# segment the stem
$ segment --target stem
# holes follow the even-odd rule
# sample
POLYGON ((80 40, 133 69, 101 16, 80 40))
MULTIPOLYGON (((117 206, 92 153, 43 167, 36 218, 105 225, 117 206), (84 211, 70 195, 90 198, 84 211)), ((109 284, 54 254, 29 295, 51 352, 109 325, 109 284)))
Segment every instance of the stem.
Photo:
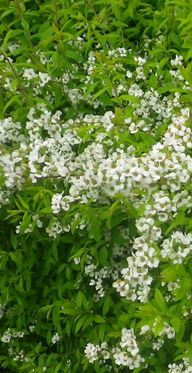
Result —
POLYGON ((125 49, 125 41, 122 28, 121 26, 120 30, 122 41, 123 46, 125 49))
POLYGON ((25 89, 21 81, 20 77, 17 72, 17 71, 11 62, 9 58, 5 52, 4 52, 2 48, 0 48, 0 51, 3 55, 6 61, 10 67, 16 79, 18 80, 19 84, 19 88, 21 92, 21 93, 25 93, 25 89))
POLYGON ((171 12, 170 23, 170 29, 168 37, 168 47, 170 50, 171 44, 171 36, 173 31, 173 27, 175 19, 174 11, 175 9, 173 4, 171 7, 172 8, 171 12))
POLYGON ((60 31, 59 14, 58 16, 59 5, 57 0, 54 0, 54 11, 55 13, 54 22, 58 30, 60 31))
POLYGON ((22 16, 23 14, 21 6, 19 0, 15 0, 16 7, 18 11, 19 17, 21 20, 22 18, 22 16))

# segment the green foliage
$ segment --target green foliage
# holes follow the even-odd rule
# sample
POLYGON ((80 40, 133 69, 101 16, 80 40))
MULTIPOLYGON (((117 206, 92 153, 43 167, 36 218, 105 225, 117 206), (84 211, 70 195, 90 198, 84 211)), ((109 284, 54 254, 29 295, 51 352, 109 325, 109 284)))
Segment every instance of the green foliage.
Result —
MULTIPOLYGON (((186 240, 191 231, 191 184, 189 178, 174 190, 168 185, 169 176, 165 175, 147 188, 145 179, 142 185, 136 171, 134 185, 129 184, 132 174, 126 180, 124 164, 128 167, 130 162, 141 162, 140 171, 147 171, 150 150, 162 141, 175 116, 179 116, 182 109, 191 108, 192 2, 183 0, 128 0, 73 1, 69 0, 0 0, 0 220, 0 279, 0 365, 3 372, 53 373, 98 372, 125 372, 174 373, 168 365, 182 361, 182 372, 188 372, 186 364, 191 364, 192 356, 191 341, 191 293, 192 287, 191 242, 182 249, 190 249, 179 263, 173 254, 180 249, 173 234, 179 231, 186 240), (127 267, 132 268, 129 259, 136 257, 134 244, 141 235, 145 243, 153 252, 152 257, 157 259, 160 266, 149 263, 151 282, 147 272, 143 278, 151 287, 147 295, 142 292, 142 280, 136 290, 136 295, 119 296, 117 288, 121 287, 127 267), (155 206, 154 195, 164 190, 174 207, 167 212, 162 202, 162 211, 154 213, 153 226, 162 233, 155 241, 139 234, 145 224, 147 207, 155 206), (131 357, 134 362, 139 352, 144 359, 137 365, 115 363, 114 357, 120 345, 123 330, 134 331, 133 343, 136 353, 131 357), (89 362, 85 350, 90 343, 97 347, 96 358, 89 362), (166 256, 160 251, 165 240, 173 252, 166 256), (54 207, 54 197, 59 195, 61 205, 54 207), (171 114, 161 118, 161 112, 165 112, 169 105, 171 114), (128 187, 119 189, 124 177, 128 187), (117 193, 113 181, 114 174, 117 179, 117 193), (109 348, 106 360, 101 353, 109 348), (151 96, 147 98, 148 91, 154 95, 150 104, 151 96), (142 111, 142 100, 148 102, 142 111), (172 203, 178 193, 180 200, 172 203), (183 58, 173 64, 179 55, 183 58), (64 169, 71 166, 70 174, 64 169), (140 72, 145 78, 138 78, 140 72), (111 173, 107 174, 109 164, 111 173), (140 219, 144 219, 140 228, 140 219)), ((168 165, 172 160, 173 149, 164 145, 159 163, 164 165, 164 154, 168 165)), ((186 121, 183 113, 186 128, 191 129, 191 113, 186 121)), ((185 152, 188 160, 191 156, 190 145, 185 152)), ((180 167, 187 172, 187 163, 180 167)))

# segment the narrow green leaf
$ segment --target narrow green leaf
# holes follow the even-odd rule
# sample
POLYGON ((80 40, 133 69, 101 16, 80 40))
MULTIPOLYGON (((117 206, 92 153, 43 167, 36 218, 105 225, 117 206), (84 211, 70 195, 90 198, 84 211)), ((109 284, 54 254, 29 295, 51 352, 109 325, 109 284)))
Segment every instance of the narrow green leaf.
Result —
POLYGON ((161 292, 157 287, 155 290, 155 300, 157 305, 160 310, 161 311, 166 312, 167 310, 167 306, 164 298, 161 292))
POLYGON ((96 315, 95 317, 94 315, 94 321, 97 323, 106 323, 105 319, 101 316, 100 315, 96 315))
POLYGON ((100 249, 99 254, 99 261, 101 265, 105 266, 107 264, 108 252, 107 248, 104 246, 100 249))

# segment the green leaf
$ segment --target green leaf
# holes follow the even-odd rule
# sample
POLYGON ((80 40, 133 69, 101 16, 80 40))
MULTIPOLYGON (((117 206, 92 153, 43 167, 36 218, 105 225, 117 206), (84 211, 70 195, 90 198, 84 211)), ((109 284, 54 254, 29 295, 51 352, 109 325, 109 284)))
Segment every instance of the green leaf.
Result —
POLYGON ((54 373, 59 373, 61 368, 62 368, 63 363, 61 363, 63 362, 59 363, 56 367, 54 371, 54 373))
POLYGON ((77 309, 74 303, 68 300, 64 300, 66 301, 63 301, 62 307, 60 311, 60 313, 62 313, 68 315, 73 315, 77 314, 77 309))
POLYGON ((93 95, 93 100, 95 100, 105 92, 106 92, 107 88, 105 87, 101 89, 97 92, 97 93, 93 95))
POLYGON ((115 331, 107 333, 107 336, 117 339, 118 338, 121 336, 121 332, 119 331, 115 331))
POLYGON ((112 304, 112 301, 110 296, 106 296, 104 299, 103 308, 103 315, 106 315, 108 312, 112 304))
MULTIPOLYGON (((29 211, 29 206, 25 200, 20 196, 18 194, 17 199, 17 201, 18 199, 20 203, 23 208, 29 211)), ((20 205, 19 208, 21 208, 20 205)))
POLYGON ((155 325, 153 329, 153 332, 155 337, 159 336, 164 328, 164 321, 159 317, 157 317, 155 321, 155 325))
POLYGON ((154 89, 156 89, 158 85, 158 80, 156 76, 155 75, 151 75, 149 81, 150 88, 151 87, 154 89))
POLYGON ((102 247, 101 248, 99 252, 99 261, 101 265, 105 266, 107 264, 108 252, 107 248, 104 246, 102 247))
POLYGON ((117 100, 120 101, 127 101, 133 103, 139 103, 139 99, 137 97, 129 95, 122 95, 120 96, 116 99, 112 99, 112 101, 116 102, 117 100))
POLYGON ((97 241, 100 241, 102 237, 102 233, 101 222, 97 216, 94 216, 94 209, 91 216, 89 212, 89 228, 90 238, 94 238, 96 242, 97 241))
POLYGON ((178 333, 180 329, 181 325, 181 319, 177 316, 173 316, 170 320, 170 322, 173 327, 175 331, 176 332, 178 333))
POLYGON ((58 329, 60 322, 60 311, 58 307, 54 307, 52 311, 52 316, 53 322, 55 329, 59 330, 58 329))
POLYGON ((6 266, 7 261, 8 263, 9 257, 9 253, 6 252, 1 250, 0 253, 0 270, 4 270, 6 266))
POLYGON ((155 300, 157 307, 158 305, 159 310, 163 312, 167 312, 168 308, 167 310, 167 306, 164 298, 161 292, 157 287, 155 290, 155 300))
POLYGON ((21 270, 22 264, 22 255, 21 251, 18 250, 14 252, 10 252, 10 254, 9 254, 13 262, 15 262, 15 263, 17 267, 18 271, 21 270))
POLYGON ((78 321, 75 328, 75 333, 77 333, 83 326, 83 325, 87 318, 87 315, 83 315, 78 321))
POLYGON ((80 249, 74 254, 69 258, 69 261, 71 261, 75 258, 80 258, 82 255, 87 253, 89 249, 87 248, 82 248, 80 249))
POLYGON ((31 216, 27 214, 29 213, 25 212, 21 223, 20 226, 20 233, 25 233, 25 231, 29 226, 31 223, 31 216))
POLYGON ((52 311, 54 305, 52 304, 47 304, 49 305, 45 305, 45 306, 40 308, 38 312, 39 312, 39 314, 43 313, 42 314, 46 313, 47 320, 48 320, 52 311))
POLYGON ((15 12, 15 8, 13 7, 11 8, 10 8, 6 10, 1 14, 0 18, 1 20, 7 16, 8 15, 15 12))
POLYGON ((183 278, 182 281, 182 286, 179 288, 175 290, 175 301, 177 301, 182 299, 186 297, 189 291, 190 293, 192 285, 191 280, 191 278, 183 278))
POLYGON ((51 214, 52 212, 52 211, 51 207, 48 207, 44 208, 38 211, 39 214, 51 214))
POLYGON ((15 235, 12 231, 10 237, 11 243, 13 248, 16 249, 18 244, 18 242, 16 234, 15 235))
POLYGON ((94 321, 97 323, 106 323, 106 320, 101 316, 100 315, 96 315, 95 317, 94 315, 94 321))
POLYGON ((29 31, 29 24, 24 18, 21 20, 21 24, 26 33, 30 32, 29 31))
POLYGON ((102 342, 106 333, 106 324, 101 324, 100 326, 99 324, 98 333, 99 337, 102 342))
POLYGON ((156 317, 159 313, 159 312, 156 307, 151 304, 152 303, 148 303, 144 305, 140 307, 139 307, 138 311, 135 312, 135 315, 139 317, 141 319, 152 319, 156 317))
POLYGON ((87 316, 86 314, 86 319, 82 327, 82 330, 85 330, 88 326, 92 325, 93 319, 93 317, 91 316, 87 316))
POLYGON ((10 97, 12 98, 6 102, 8 103, 4 106, 3 113, 7 113, 6 112, 10 107, 11 106, 14 104, 21 106, 21 98, 17 96, 12 96, 14 97, 10 97))
POLYGON ((71 333, 71 322, 68 320, 66 323, 65 329, 68 337, 70 337, 71 333))
POLYGON ((186 222, 187 224, 186 216, 185 218, 185 213, 183 211, 179 211, 181 212, 178 212, 176 216, 172 222, 169 226, 165 233, 165 235, 167 235, 173 230, 179 226, 184 225, 185 225, 186 222))
POLYGON ((166 267, 161 273, 161 277, 163 281, 167 282, 171 282, 176 280, 178 276, 176 271, 175 268, 176 267, 170 266, 166 267))
POLYGON ((10 39, 20 35, 22 34, 22 30, 17 29, 15 30, 12 29, 8 31, 4 39, 2 45, 1 43, 1 48, 4 50, 6 50, 7 46, 8 42, 9 44, 10 39))
POLYGON ((84 309, 87 309, 88 303, 86 298, 82 291, 78 291, 77 297, 76 299, 76 303, 79 308, 81 308, 83 306, 84 309))

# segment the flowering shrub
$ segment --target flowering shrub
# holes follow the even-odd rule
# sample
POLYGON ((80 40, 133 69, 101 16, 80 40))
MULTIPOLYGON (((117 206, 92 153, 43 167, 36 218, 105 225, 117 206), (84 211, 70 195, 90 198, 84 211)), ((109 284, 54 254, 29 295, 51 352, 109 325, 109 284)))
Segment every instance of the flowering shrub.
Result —
POLYGON ((53 373, 106 372, 192 373, 191 329, 192 277, 191 255, 192 251, 192 195, 191 186, 192 164, 191 95, 192 89, 190 35, 186 28, 187 16, 192 10, 188 3, 176 1, 159 2, 115 1, 78 2, 60 0, 39 2, 19 1, 0 4, 2 25, 0 29, 1 40, 0 57, 1 84, 0 141, 0 202, 1 226, 0 269, 1 273, 0 292, 0 362, 3 372, 53 373))

